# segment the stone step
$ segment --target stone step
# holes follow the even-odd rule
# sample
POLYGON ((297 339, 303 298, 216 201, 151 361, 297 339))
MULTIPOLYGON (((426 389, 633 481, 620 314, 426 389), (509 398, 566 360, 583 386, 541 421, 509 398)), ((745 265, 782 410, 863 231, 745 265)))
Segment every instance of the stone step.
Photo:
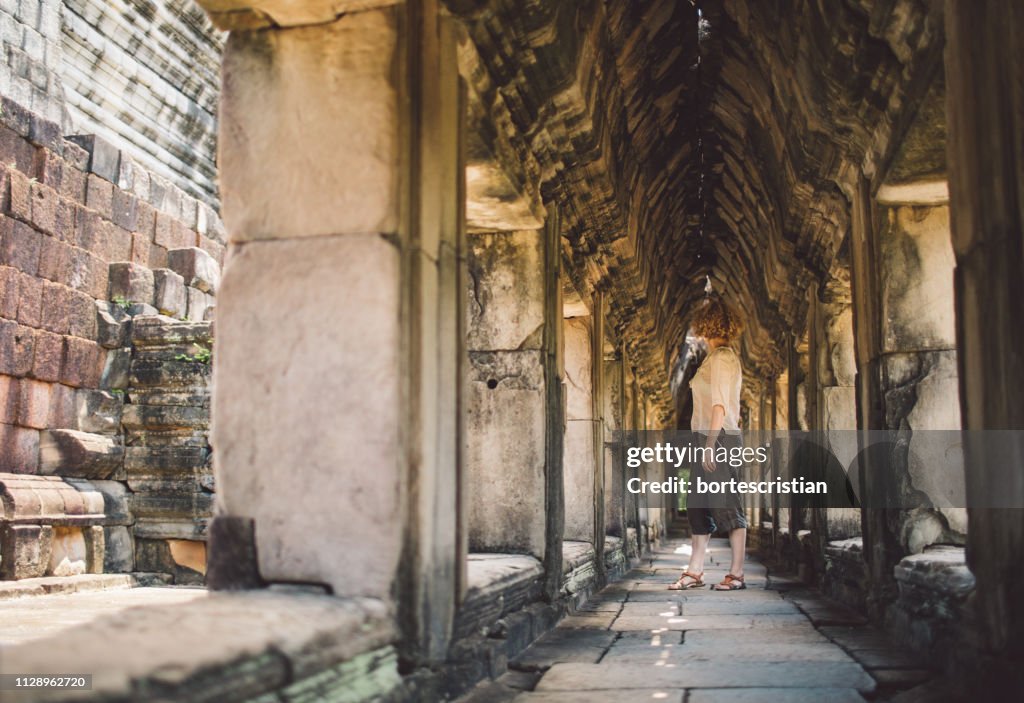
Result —
POLYGON ((126 404, 122 416, 122 424, 126 431, 165 430, 175 429, 188 430, 207 430, 210 420, 210 413, 208 409, 199 407, 175 405, 144 405, 126 404))
POLYGON ((148 347, 187 343, 199 343, 209 346, 213 342, 212 331, 212 326, 210 322, 203 322, 181 321, 161 315, 136 316, 132 322, 131 343, 137 347, 148 347))
POLYGON ((167 575, 161 574, 133 573, 135 574, 87 574, 63 577, 41 577, 9 582, 0 582, 0 600, 37 596, 113 590, 159 585, 167 582, 167 575))

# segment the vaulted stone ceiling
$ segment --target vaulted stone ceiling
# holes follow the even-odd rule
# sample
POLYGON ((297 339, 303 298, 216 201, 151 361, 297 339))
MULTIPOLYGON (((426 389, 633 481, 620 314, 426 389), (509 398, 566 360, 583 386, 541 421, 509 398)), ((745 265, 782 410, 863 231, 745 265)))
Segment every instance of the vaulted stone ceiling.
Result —
POLYGON ((447 7, 465 21, 464 73, 469 75, 474 132, 488 136, 469 155, 482 163, 490 156, 530 200, 537 215, 541 196, 561 202, 569 273, 580 291, 605 289, 614 300, 610 325, 627 345, 648 390, 666 412, 669 407, 667 372, 685 334, 687 319, 704 294, 705 276, 746 314, 748 330, 743 346, 750 379, 779 371, 790 336, 802 334, 810 283, 824 284, 849 227, 850 200, 862 170, 877 188, 926 94, 941 83, 942 20, 936 4, 919 0, 644 0, 446 0, 447 7))

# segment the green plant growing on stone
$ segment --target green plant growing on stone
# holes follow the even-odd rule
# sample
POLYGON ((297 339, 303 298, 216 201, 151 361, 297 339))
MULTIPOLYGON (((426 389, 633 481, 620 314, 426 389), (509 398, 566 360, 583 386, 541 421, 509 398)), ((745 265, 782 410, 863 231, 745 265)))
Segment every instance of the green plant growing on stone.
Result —
POLYGON ((129 310, 132 304, 129 300, 122 296, 114 296, 111 302, 112 302, 127 311, 129 310))
POLYGON ((193 355, 183 354, 179 354, 174 357, 177 361, 196 362, 209 365, 212 360, 212 351, 210 348, 197 344, 196 346, 197 352, 193 355))

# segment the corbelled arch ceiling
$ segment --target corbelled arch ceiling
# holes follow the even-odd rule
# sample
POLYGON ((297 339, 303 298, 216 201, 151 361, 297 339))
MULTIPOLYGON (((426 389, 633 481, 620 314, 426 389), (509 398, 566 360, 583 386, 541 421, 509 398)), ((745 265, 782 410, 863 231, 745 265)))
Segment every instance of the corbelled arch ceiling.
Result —
POLYGON ((540 199, 560 203, 568 272, 579 291, 605 290, 612 300, 609 325, 626 346, 644 387, 669 419, 670 407, 668 373, 709 275, 715 289, 741 309, 748 323, 742 349, 749 375, 767 377, 780 371, 793 337, 803 334, 809 285, 824 285, 849 228, 852 194, 862 171, 877 188, 916 110, 941 70, 942 21, 938 4, 919 0, 582 0, 447 0, 446 4, 465 24, 463 71, 469 78, 474 131, 488 138, 470 150, 470 161, 497 161, 540 218, 540 199))

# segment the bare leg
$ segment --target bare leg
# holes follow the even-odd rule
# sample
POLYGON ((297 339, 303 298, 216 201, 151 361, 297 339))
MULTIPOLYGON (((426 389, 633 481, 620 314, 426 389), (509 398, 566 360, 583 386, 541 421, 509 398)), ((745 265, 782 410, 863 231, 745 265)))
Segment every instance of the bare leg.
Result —
POLYGON ((729 539, 731 551, 731 556, 730 573, 738 577, 743 576, 745 557, 745 551, 747 532, 747 528, 737 528, 729 532, 729 539))
POLYGON ((694 534, 691 539, 692 549, 688 567, 688 571, 695 574, 702 574, 704 570, 704 563, 708 544, 710 539, 710 535, 704 535, 694 534))

